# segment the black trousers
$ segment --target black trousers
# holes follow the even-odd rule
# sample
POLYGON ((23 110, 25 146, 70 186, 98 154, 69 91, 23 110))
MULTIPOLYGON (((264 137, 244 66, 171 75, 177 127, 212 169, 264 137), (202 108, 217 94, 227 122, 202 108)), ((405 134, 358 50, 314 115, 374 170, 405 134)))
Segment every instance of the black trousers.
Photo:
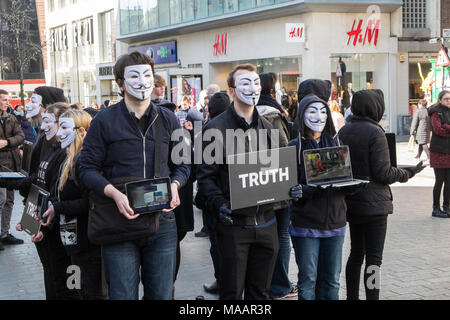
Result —
POLYGON ((450 168, 434 168, 435 178, 435 184, 433 190, 433 207, 440 207, 440 197, 442 189, 442 185, 444 184, 443 205, 448 207, 450 203, 450 168))
POLYGON ((269 226, 255 229, 246 229, 241 226, 230 226, 217 222, 216 227, 217 243, 220 256, 221 256, 220 295, 220 300, 265 300, 269 299, 269 291, 279 247, 276 222, 269 226))
POLYGON ((67 280, 69 276, 67 272, 68 267, 72 264, 70 258, 67 254, 65 249, 61 241, 59 231, 59 225, 54 225, 52 229, 48 231, 41 242, 35 243, 36 248, 42 264, 44 272, 44 277, 46 300, 79 300, 79 292, 76 290, 70 290, 67 285, 67 280))
POLYGON ((359 300, 359 292, 361 268, 365 257, 366 261, 364 275, 364 282, 366 297, 367 300, 379 300, 380 284, 380 268, 382 263, 382 259, 387 227, 387 216, 368 223, 356 224, 350 223, 351 251, 347 262, 346 269, 347 300, 359 300))
POLYGON ((83 300, 107 300, 107 288, 106 281, 104 276, 101 251, 101 246, 91 245, 89 249, 85 251, 72 255, 71 258, 73 264, 79 266, 81 270, 81 288, 79 291, 80 298, 83 300))
POLYGON ((183 231, 185 232, 177 232, 177 239, 176 258, 176 264, 175 268, 174 283, 177 279, 177 276, 178 274, 181 262, 181 251, 180 244, 181 242, 185 237, 187 233, 187 232, 183 231))

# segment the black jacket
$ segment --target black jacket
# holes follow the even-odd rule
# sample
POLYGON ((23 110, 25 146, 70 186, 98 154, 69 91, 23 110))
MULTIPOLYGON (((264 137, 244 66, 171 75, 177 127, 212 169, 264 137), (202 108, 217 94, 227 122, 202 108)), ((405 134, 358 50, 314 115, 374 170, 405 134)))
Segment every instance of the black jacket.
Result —
POLYGON ((389 185, 395 182, 406 182, 409 177, 408 172, 403 169, 392 167, 391 164, 388 143, 383 129, 378 123, 382 118, 385 110, 384 97, 382 90, 362 90, 354 94, 351 107, 353 115, 349 122, 339 131, 339 135, 344 144, 349 145, 353 173, 354 177, 371 180, 368 186, 357 193, 346 198, 347 206, 347 217, 350 222, 363 222, 376 216, 385 216, 393 212, 392 195, 389 185))
MULTIPOLYGON (((433 133, 431 139, 430 146, 430 150, 433 152, 445 154, 450 154, 450 137, 446 136, 442 136, 437 133, 433 128, 433 126, 431 126, 433 133)), ((444 106, 440 104, 435 107, 429 111, 430 121, 432 116, 435 112, 440 117, 442 126, 446 125, 450 125, 450 108, 444 106)))
MULTIPOLYGON (((227 110, 207 123, 203 129, 204 133, 210 129, 215 129, 219 130, 224 138, 223 143, 219 142, 223 150, 223 156, 220 163, 209 164, 203 163, 197 167, 197 179, 200 193, 207 202, 205 206, 210 214, 218 214, 221 206, 230 203, 230 192, 228 167, 226 163, 226 157, 227 153, 226 146, 226 129, 238 129, 247 130, 247 125, 245 121, 238 116, 232 104, 227 110)), ((264 205, 236 210, 231 213, 235 224, 240 225, 248 225, 261 224, 270 220, 274 217, 273 208, 272 204, 264 205)), ((262 129, 270 130, 272 127, 269 122, 259 115, 255 107, 253 117, 252 128, 257 130, 262 129)), ((248 139, 245 140, 245 152, 258 150, 250 150, 253 143, 248 144, 248 139)), ((203 142, 203 151, 210 144, 215 141, 215 137, 211 142, 203 142)), ((236 150, 229 150, 227 154, 237 154, 236 150)))
POLYGON ((324 230, 331 230, 341 228, 346 225, 346 207, 344 190, 323 190, 306 186, 305 167, 302 154, 304 150, 331 147, 337 146, 340 142, 334 137, 335 131, 331 116, 331 111, 327 108, 328 118, 319 143, 314 140, 307 138, 305 132, 304 117, 305 111, 310 104, 317 102, 327 105, 327 103, 316 96, 311 94, 303 98, 299 106, 297 116, 295 121, 299 130, 299 136, 297 139, 290 141, 289 146, 295 145, 297 150, 298 180, 300 184, 304 185, 303 189, 303 197, 297 201, 292 201, 289 209, 292 223, 296 227, 324 230))
MULTIPOLYGON (((69 234, 71 224, 74 228, 74 232, 76 235, 76 243, 72 245, 65 245, 66 252, 70 255, 88 251, 90 247, 95 246, 95 245, 89 242, 87 232, 88 224, 89 202, 89 190, 83 185, 81 180, 79 177, 79 172, 78 168, 79 164, 79 157, 76 155, 73 163, 73 168, 70 173, 69 178, 61 191, 59 187, 60 180, 58 179, 54 187, 56 198, 53 204, 55 212, 55 219, 72 223, 65 225, 60 223, 60 230, 61 234, 69 234)), ((60 172, 62 172, 63 166, 66 158, 60 163, 60 172)))
POLYGON ((112 178, 131 177, 154 178, 154 155, 155 139, 152 128, 153 123, 157 116, 162 116, 161 150, 160 173, 162 177, 170 177, 172 181, 177 180, 182 187, 186 182, 190 173, 190 166, 183 164, 178 165, 172 162, 171 153, 174 146, 180 143, 184 143, 184 140, 173 142, 170 137, 174 131, 180 128, 180 124, 174 114, 168 109, 159 107, 151 103, 149 107, 150 125, 144 137, 136 123, 133 119, 125 104, 124 100, 99 112, 93 120, 86 136, 80 158, 80 177, 85 185, 100 195, 104 195, 104 189, 112 178))

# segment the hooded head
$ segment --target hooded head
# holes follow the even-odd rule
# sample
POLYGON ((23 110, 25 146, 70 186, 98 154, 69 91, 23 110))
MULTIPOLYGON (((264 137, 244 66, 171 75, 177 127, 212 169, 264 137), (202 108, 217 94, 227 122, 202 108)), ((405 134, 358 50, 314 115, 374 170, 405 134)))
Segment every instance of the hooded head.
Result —
POLYGON ((357 92, 353 95, 351 107, 351 111, 353 114, 355 116, 368 118, 378 123, 382 118, 385 111, 384 95, 381 89, 375 89, 373 90, 362 90, 357 92))
POLYGON ((210 100, 208 106, 208 108, 210 119, 212 119, 226 110, 230 105, 230 99, 227 93, 219 92, 213 95, 210 100))
POLYGON ((298 90, 298 98, 299 104, 303 98, 311 94, 315 95, 319 98, 324 101, 328 101, 331 95, 331 81, 327 80, 313 79, 309 79, 300 83, 298 90))
POLYGON ((42 97, 42 104, 44 108, 48 106, 49 105, 60 102, 67 103, 67 100, 64 95, 64 91, 61 89, 55 87, 47 86, 43 86, 35 88, 35 93, 36 93, 42 97))
POLYGON ((193 123, 197 121, 202 121, 204 120, 203 116, 204 115, 195 108, 191 108, 188 112, 188 113, 186 117, 186 121, 191 121, 189 122, 193 123))
POLYGON ((322 134, 328 134, 332 137, 334 137, 336 133, 332 119, 331 112, 326 102, 315 95, 311 94, 302 98, 300 103, 295 121, 296 126, 299 131, 299 137, 307 137, 306 130, 313 130, 310 128, 311 124, 315 126, 320 127, 320 123, 317 122, 315 118, 313 119, 305 119, 305 114, 309 106, 313 106, 320 109, 315 112, 320 112, 321 106, 325 107, 326 113, 326 120, 324 119, 325 117, 321 117, 325 122, 323 126, 322 134), (309 124, 306 123, 305 120, 309 122, 309 124))

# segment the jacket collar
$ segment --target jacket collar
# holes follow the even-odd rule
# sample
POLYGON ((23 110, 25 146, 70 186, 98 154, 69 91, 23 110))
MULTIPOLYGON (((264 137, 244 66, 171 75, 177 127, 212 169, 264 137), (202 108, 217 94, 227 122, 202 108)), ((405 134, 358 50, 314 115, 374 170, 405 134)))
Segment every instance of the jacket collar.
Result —
POLYGON ((255 106, 252 117, 252 123, 249 125, 245 120, 245 119, 238 115, 234 107, 234 102, 233 102, 230 107, 229 109, 239 127, 243 129, 244 130, 246 130, 250 128, 254 128, 259 126, 259 118, 260 118, 257 110, 255 106))

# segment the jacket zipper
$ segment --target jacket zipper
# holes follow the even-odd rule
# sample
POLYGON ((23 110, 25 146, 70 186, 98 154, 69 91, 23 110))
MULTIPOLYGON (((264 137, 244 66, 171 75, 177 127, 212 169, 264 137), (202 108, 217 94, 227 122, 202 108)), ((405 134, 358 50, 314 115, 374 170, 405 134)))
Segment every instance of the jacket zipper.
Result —
POLYGON ((158 117, 159 115, 159 113, 157 113, 151 124, 150 124, 145 133, 145 135, 144 136, 138 126, 135 124, 130 114, 130 117, 132 121, 137 127, 138 131, 140 134, 142 138, 143 142, 143 150, 144 168, 143 167, 144 174, 144 178, 145 180, 147 178, 146 173, 146 152, 145 154, 146 145, 145 138, 148 132, 148 131, 152 126, 158 117))

